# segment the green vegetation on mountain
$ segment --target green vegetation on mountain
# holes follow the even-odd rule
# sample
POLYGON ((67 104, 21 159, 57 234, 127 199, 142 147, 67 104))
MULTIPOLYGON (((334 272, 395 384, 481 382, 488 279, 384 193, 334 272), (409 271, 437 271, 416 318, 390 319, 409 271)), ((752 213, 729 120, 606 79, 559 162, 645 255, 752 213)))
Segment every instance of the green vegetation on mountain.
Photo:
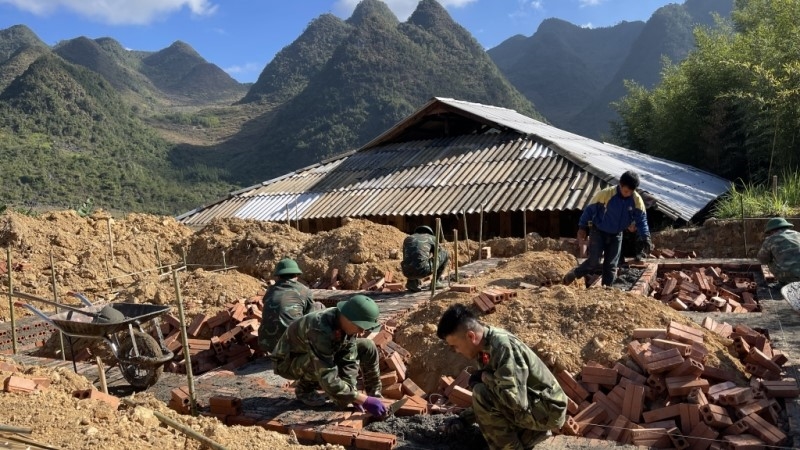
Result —
POLYGON ((615 127, 615 135, 622 145, 703 168, 728 178, 762 184, 773 176, 796 171, 800 162, 800 67, 797 56, 800 52, 800 26, 797 3, 789 0, 737 0, 732 26, 696 30, 697 48, 680 64, 667 66, 662 82, 651 90, 634 83, 628 83, 629 93, 616 106, 621 118, 615 127))
POLYGON ((193 207, 230 185, 218 181, 219 174, 204 167, 176 167, 169 163, 169 145, 144 126, 117 94, 111 84, 96 73, 67 62, 52 53, 37 59, 0 94, 0 151, 4 176, 0 188, 5 203, 33 203, 53 206, 72 207, 92 198, 97 205, 121 210, 173 213, 193 207))
POLYGON ((540 112, 557 126, 593 138, 604 138, 609 131, 609 123, 618 116, 610 104, 625 95, 624 80, 633 80, 648 88, 654 86, 660 79, 664 59, 675 62, 681 61, 694 47, 693 28, 698 25, 707 26, 713 25, 713 13, 728 18, 733 5, 733 0, 687 0, 682 4, 670 4, 658 9, 647 22, 623 22, 612 27, 592 29, 581 28, 557 19, 543 21, 536 33, 528 38, 516 36, 487 51, 494 61, 515 87, 536 105, 540 112))
MULTIPOLYGON (((336 45, 327 61, 317 60, 305 67, 307 79, 293 85, 298 88, 305 85, 301 91, 271 112, 256 135, 247 143, 233 139, 237 145, 204 154, 214 160, 207 165, 222 164, 247 183, 262 181, 342 152, 354 149, 383 132, 434 96, 449 97, 510 108, 534 117, 540 117, 531 103, 508 83, 476 40, 452 19, 444 8, 435 0, 422 0, 407 22, 401 24, 384 3, 377 0, 363 0, 343 26, 334 25, 332 19, 324 19, 325 28, 348 31, 346 36, 336 45)), ((287 47, 284 61, 290 56, 287 50, 299 51, 298 43, 320 42, 322 38, 315 36, 324 27, 311 25, 295 43, 287 47)), ((261 94, 268 92, 280 99, 282 85, 267 91, 264 84, 256 83, 261 94)), ((273 78, 277 70, 268 66, 260 80, 273 78)), ((184 149, 182 156, 191 157, 191 149, 184 149)), ((320 58, 327 54, 327 50, 314 54, 320 58)))

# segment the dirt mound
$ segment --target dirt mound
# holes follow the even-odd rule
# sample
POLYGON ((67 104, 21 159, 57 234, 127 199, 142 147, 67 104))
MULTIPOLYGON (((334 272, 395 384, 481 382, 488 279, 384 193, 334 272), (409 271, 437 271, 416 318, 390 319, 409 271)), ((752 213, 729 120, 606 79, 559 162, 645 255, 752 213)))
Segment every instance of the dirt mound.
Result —
MULTIPOLYGON (((12 264, 22 263, 22 270, 14 273, 15 290, 52 300, 50 259, 51 251, 55 267, 59 298, 68 303, 67 291, 72 290, 90 293, 104 294, 118 288, 120 284, 139 280, 140 275, 112 280, 108 279, 132 273, 141 274, 145 271, 156 270, 160 260, 163 265, 181 261, 181 249, 184 242, 192 233, 191 229, 168 217, 139 214, 130 214, 120 219, 115 219, 101 211, 84 218, 73 211, 48 212, 37 216, 30 216, 10 211, 0 216, 0 246, 11 248, 12 264)), ((7 306, 0 306, 0 319, 8 318, 7 306)), ((2 282, 7 285, 5 275, 2 282)))
POLYGON ((192 265, 199 265, 207 269, 211 269, 235 266, 239 271, 260 279, 270 279, 276 263, 281 259, 287 257, 296 258, 303 253, 303 247, 312 236, 299 231, 285 224, 238 219, 215 219, 193 236, 187 256, 187 264, 192 265))
MULTIPOLYGON (((289 436, 268 431, 261 427, 226 426, 213 417, 180 415, 167 408, 165 404, 149 394, 137 394, 134 401, 141 406, 135 407, 122 406, 117 410, 105 403, 93 399, 79 400, 71 395, 75 390, 92 388, 89 381, 67 369, 29 368, 20 367, 25 375, 47 377, 51 384, 49 388, 29 394, 13 394, 0 392, 0 400, 4 407, 0 409, 0 423, 10 426, 30 428, 34 431, 28 438, 61 449, 92 449, 121 450, 151 448, 200 450, 201 444, 162 424, 151 412, 155 410, 230 449, 261 449, 265 450, 278 449, 294 450, 311 449, 343 449, 338 446, 300 446, 289 436)), ((4 379, 12 373, 0 371, 0 378, 4 379)))
MULTIPOLYGON (((489 325, 502 327, 515 334, 530 346, 552 369, 577 371, 589 360, 605 364, 625 358, 627 344, 631 339, 631 331, 636 328, 665 328, 671 320, 686 324, 693 323, 665 305, 653 299, 615 289, 585 289, 576 285, 571 286, 557 285, 531 290, 518 290, 518 298, 510 302, 498 305, 496 313, 482 316, 480 320, 489 325)), ((395 340, 414 355, 409 367, 409 375, 424 389, 433 389, 440 375, 455 375, 465 367, 473 363, 450 351, 436 336, 436 326, 441 315, 447 307, 457 302, 472 305, 472 294, 444 292, 410 316, 397 329, 395 340)), ((533 284, 538 280, 559 279, 574 263, 574 257, 565 253, 549 252, 530 252, 470 281, 480 288, 494 286, 513 288, 523 281, 533 284)), ((725 343, 711 333, 706 333, 707 343, 710 352, 708 364, 712 366, 722 365, 741 371, 741 365, 727 353, 725 343)), ((481 313, 473 306, 477 315, 481 313)))
MULTIPOLYGON (((525 250, 525 241, 521 238, 493 238, 483 242, 484 247, 491 247, 491 257, 509 257, 522 254, 525 250)), ((571 252, 573 249, 567 244, 555 239, 549 238, 544 238, 534 233, 529 233, 527 237, 529 251, 538 251, 553 250, 558 251, 562 250, 571 252)))

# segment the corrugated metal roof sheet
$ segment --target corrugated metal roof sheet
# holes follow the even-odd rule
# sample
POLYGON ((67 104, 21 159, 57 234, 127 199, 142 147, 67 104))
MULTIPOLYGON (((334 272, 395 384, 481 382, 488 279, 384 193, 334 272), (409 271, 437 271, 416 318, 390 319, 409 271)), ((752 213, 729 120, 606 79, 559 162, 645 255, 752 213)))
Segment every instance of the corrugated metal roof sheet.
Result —
POLYGON ((186 213, 177 218, 188 225, 202 225, 217 217, 235 217, 271 221, 285 221, 288 206, 290 218, 313 219, 338 217, 440 215, 477 212, 483 204, 485 212, 529 210, 572 210, 582 208, 596 191, 617 182, 619 175, 630 169, 637 171, 642 179, 641 189, 657 200, 657 207, 669 216, 688 220, 729 187, 728 181, 694 168, 579 136, 534 120, 511 110, 449 99, 436 98, 408 118, 355 152, 265 182, 248 190, 240 191, 215 204, 186 213), (498 132, 405 142, 392 142, 392 138, 411 121, 420 119, 426 110, 434 105, 440 109, 442 105, 494 124, 498 132))

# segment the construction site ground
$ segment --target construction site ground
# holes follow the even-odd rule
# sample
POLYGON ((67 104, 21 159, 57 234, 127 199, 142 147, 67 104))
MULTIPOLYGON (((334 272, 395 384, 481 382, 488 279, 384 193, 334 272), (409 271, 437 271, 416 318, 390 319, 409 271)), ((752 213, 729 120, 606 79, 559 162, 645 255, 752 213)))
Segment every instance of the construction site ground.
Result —
MULTIPOLYGON (((342 282, 339 290, 314 290, 316 299, 348 298, 363 283, 392 270, 401 283, 398 254, 404 234, 390 227, 354 221, 337 230, 309 236, 282 225, 245 222, 216 223, 196 233, 181 228, 171 219, 139 216, 114 224, 114 261, 100 256, 109 245, 105 218, 78 218, 70 213, 58 213, 39 220, 18 216, 7 222, 0 242, 25 254, 19 289, 45 297, 51 294, 48 248, 55 249, 55 265, 61 297, 66 298, 67 286, 80 286, 95 299, 174 304, 169 270, 136 274, 140 269, 188 262, 189 271, 178 273, 188 314, 215 313, 229 300, 250 297, 263 288, 278 258, 295 255, 311 283, 338 267, 342 282), (193 266, 202 259, 229 270, 213 271, 193 266), (104 294, 112 286, 115 297, 104 294)), ((775 286, 761 286, 759 293, 761 312, 745 314, 680 313, 655 300, 617 289, 585 288, 579 283, 564 287, 560 277, 578 262, 555 241, 540 238, 529 241, 530 252, 521 254, 521 239, 507 239, 491 242, 494 257, 459 267, 461 279, 480 288, 494 287, 518 290, 519 299, 497 305, 497 312, 481 317, 486 323, 508 329, 529 345, 554 370, 578 371, 588 361, 608 363, 625 358, 625 345, 635 328, 662 328, 672 321, 699 323, 705 318, 768 329, 773 346, 788 356, 784 377, 797 378, 800 361, 800 313, 783 300, 775 286)), ((147 408, 110 410, 97 403, 86 404, 72 397, 73 390, 100 385, 96 366, 88 362, 74 364, 80 376, 74 376, 72 361, 42 357, 55 341, 51 339, 33 355, 2 356, 18 362, 26 374, 44 373, 51 379, 51 389, 33 394, 4 394, 0 424, 31 427, 37 430, 31 437, 59 448, 102 448, 109 450, 136 448, 201 448, 198 443, 160 426, 146 410, 160 411, 232 449, 301 449, 292 437, 269 432, 258 426, 226 426, 213 417, 183 417, 165 406, 172 389, 188 384, 185 375, 165 372, 154 387, 132 395, 135 402, 147 408)), ((428 392, 433 392, 439 376, 454 376, 471 363, 448 350, 434 335, 440 313, 455 302, 470 303, 473 295, 445 290, 430 299, 430 292, 368 292, 380 305, 383 319, 396 319, 395 341, 413 354, 407 375, 428 392)), ((260 357, 231 370, 216 369, 195 377, 197 400, 203 405, 211 395, 227 394, 241 398, 243 412, 259 418, 322 424, 343 414, 331 407, 309 408, 298 403, 285 380, 272 374, 268 359, 260 357)), ((441 432, 448 415, 397 417, 367 427, 398 435, 398 449, 484 448, 478 428, 451 437, 441 432)), ((557 435, 541 446, 545 449, 636 448, 607 441, 557 435)), ((710 364, 743 372, 741 365, 731 356, 726 342, 706 332, 710 364)), ((784 448, 800 448, 800 427, 797 399, 785 402, 790 434, 784 448)), ((110 392, 121 397, 133 394, 115 367, 107 373, 110 392)), ((464 262, 477 252, 477 243, 459 245, 459 259, 464 262)), ((758 266, 754 260, 738 261, 758 266)))

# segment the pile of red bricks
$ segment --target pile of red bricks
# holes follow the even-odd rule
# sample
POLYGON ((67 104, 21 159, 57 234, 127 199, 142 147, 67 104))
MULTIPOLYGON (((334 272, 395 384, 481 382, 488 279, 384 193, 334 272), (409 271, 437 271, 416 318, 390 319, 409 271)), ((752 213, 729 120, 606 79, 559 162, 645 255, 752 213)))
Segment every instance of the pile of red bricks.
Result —
MULTIPOLYGON (((493 313, 496 309, 495 305, 517 297, 517 291, 496 287, 492 287, 483 290, 473 298, 473 303, 485 314, 493 313)), ((477 288, 472 285, 463 285, 457 284, 450 287, 452 291, 471 293, 477 293, 477 288)))
MULTIPOLYGON (((51 383, 49 377, 25 375, 20 372, 16 364, 7 362, 0 362, 0 372, 6 372, 12 374, 3 380, 3 392, 28 394, 44 390, 49 388, 51 383)), ((86 389, 73 392, 73 396, 79 399, 92 399, 102 401, 109 404, 115 409, 119 406, 120 400, 116 397, 99 391, 95 389, 86 389)))
POLYGON ((669 271, 650 283, 652 290, 653 296, 678 311, 698 311, 709 312, 742 313, 761 311, 755 298, 756 284, 751 275, 747 274, 726 273, 718 267, 698 267, 698 268, 669 271))
POLYGON ((214 315, 202 314, 195 316, 187 328, 189 355, 184 355, 178 319, 170 315, 166 315, 161 327, 166 346, 175 353, 175 359, 165 366, 165 370, 185 374, 187 361, 191 362, 193 374, 203 373, 221 366, 228 369, 239 367, 249 361, 253 355, 261 352, 258 346, 258 330, 261 319, 262 301, 263 293, 248 299, 241 299, 228 305, 225 309, 214 315))
POLYGON ((685 251, 669 249, 653 249, 650 253, 651 256, 655 258, 664 258, 673 259, 671 258, 688 259, 697 258, 697 254, 693 251, 685 251))
POLYGON ((373 279, 362 284, 361 289, 363 290, 379 292, 398 292, 406 290, 403 283, 393 281, 393 274, 390 270, 382 277, 373 279))
POLYGON ((585 365, 577 377, 563 370, 555 375, 569 398, 567 421, 561 430, 563 434, 610 440, 653 448, 702 449, 754 449, 780 445, 786 439, 780 417, 781 399, 799 396, 800 391, 794 379, 780 380, 780 366, 786 359, 771 349, 763 335, 746 327, 733 327, 707 322, 706 328, 724 331, 736 342, 737 337, 751 346, 745 361, 753 365, 751 383, 747 386, 736 386, 737 374, 705 365, 707 352, 702 330, 672 321, 666 329, 636 329, 628 346, 629 362, 608 367, 592 362, 585 365), (760 344, 761 350, 751 350, 760 344))

